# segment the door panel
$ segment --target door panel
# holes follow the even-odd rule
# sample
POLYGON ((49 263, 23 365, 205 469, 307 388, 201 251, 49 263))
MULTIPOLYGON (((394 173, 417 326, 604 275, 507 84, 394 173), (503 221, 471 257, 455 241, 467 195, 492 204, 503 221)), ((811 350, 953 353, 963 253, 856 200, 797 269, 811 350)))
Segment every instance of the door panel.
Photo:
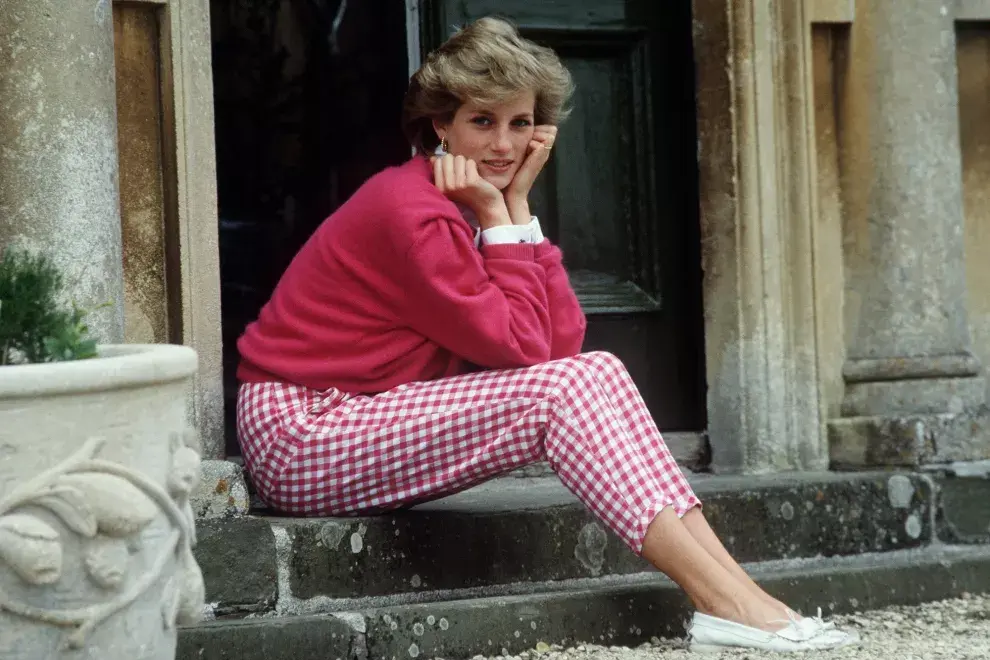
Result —
POLYGON ((427 50, 436 46, 458 26, 485 15, 502 15, 517 24, 524 35, 556 50, 574 76, 577 88, 571 116, 561 128, 551 160, 532 193, 531 204, 550 238, 561 246, 577 294, 590 320, 585 350, 609 350, 624 359, 662 429, 700 431, 705 427, 703 337, 697 183, 690 3, 686 0, 544 0, 540 2, 513 0, 429 0, 423 3, 423 44, 427 50))
POLYGON ((558 50, 574 77, 576 88, 572 114, 559 134, 557 158, 552 159, 534 194, 534 206, 543 209, 551 235, 558 237, 562 249, 567 253, 577 291, 588 313, 652 311, 659 308, 659 272, 653 267, 658 261, 656 238, 648 229, 656 200, 651 187, 638 185, 644 174, 655 169, 651 152, 645 148, 651 131, 645 119, 652 113, 646 91, 642 35, 622 30, 602 35, 572 35, 548 32, 533 36, 558 50), (570 154, 583 154, 587 157, 571 158, 570 154))

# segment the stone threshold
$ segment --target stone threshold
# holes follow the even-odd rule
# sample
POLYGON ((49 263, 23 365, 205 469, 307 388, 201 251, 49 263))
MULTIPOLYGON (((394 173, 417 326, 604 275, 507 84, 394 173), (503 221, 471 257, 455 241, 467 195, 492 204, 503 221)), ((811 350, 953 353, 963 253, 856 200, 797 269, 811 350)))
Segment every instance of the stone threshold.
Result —
MULTIPOLYGON (((196 555, 204 573, 212 615, 223 618, 273 614, 290 615, 354 610, 379 597, 407 603, 529 593, 579 581, 642 574, 653 569, 619 542, 554 477, 508 478, 491 482, 460 494, 393 514, 370 518, 296 519, 256 515, 199 520, 196 555)), ((691 480, 706 506, 706 515, 731 552, 743 563, 896 552, 941 543, 990 543, 990 481, 983 478, 960 478, 941 473, 826 473, 749 477, 691 476, 691 480)))
MULTIPOLYGON (((544 644, 576 645, 583 643, 635 646, 654 637, 681 637, 691 609, 681 592, 667 579, 655 573, 597 578, 549 592, 420 603, 389 603, 387 599, 370 599, 363 608, 321 615, 281 617, 269 616, 206 623, 180 629, 177 660, 294 660, 302 658, 405 660, 409 658, 469 658, 475 655, 517 654, 544 644)), ((990 546, 948 546, 935 542, 923 548, 837 557, 764 562, 746 567, 769 591, 800 610, 813 613, 821 606, 826 616, 894 605, 906 605, 990 591, 990 546)))

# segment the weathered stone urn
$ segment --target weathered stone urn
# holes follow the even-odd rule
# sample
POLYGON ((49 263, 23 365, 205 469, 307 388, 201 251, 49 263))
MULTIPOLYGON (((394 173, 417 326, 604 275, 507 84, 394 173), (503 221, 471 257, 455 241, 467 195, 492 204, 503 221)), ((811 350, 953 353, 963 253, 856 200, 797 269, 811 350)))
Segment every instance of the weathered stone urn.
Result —
POLYGON ((195 531, 189 496, 199 476, 198 439, 187 423, 186 399, 188 384, 197 367, 197 355, 187 347, 168 345, 118 345, 101 347, 97 358, 68 362, 0 367, 0 655, 6 660, 78 659, 125 660, 174 660, 176 647, 176 624, 198 619, 203 605, 203 578, 192 554, 195 531))

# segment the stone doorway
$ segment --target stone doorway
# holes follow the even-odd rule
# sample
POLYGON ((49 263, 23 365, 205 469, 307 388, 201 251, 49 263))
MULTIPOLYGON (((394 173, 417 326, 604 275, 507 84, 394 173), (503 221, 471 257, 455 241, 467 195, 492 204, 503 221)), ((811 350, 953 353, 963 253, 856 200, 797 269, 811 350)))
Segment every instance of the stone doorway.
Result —
POLYGON ((409 72, 423 52, 445 36, 444 27, 495 12, 516 21, 527 34, 558 49, 575 72, 579 86, 574 117, 563 130, 572 132, 571 154, 564 165, 547 171, 536 206, 551 234, 577 264, 575 282, 591 320, 586 350, 610 350, 626 360, 661 428, 670 431, 679 455, 698 465, 702 461, 706 423, 704 351, 691 6, 687 0, 669 3, 608 2, 606 14, 625 14, 621 22, 598 21, 592 3, 572 1, 541 4, 533 11, 524 3, 387 2, 374 5, 336 0, 211 0, 212 20, 228 454, 239 454, 232 429, 237 337, 267 298, 285 266, 316 226, 375 171, 408 158, 410 152, 399 130, 399 114, 409 72), (596 199, 580 197, 591 188, 596 199))

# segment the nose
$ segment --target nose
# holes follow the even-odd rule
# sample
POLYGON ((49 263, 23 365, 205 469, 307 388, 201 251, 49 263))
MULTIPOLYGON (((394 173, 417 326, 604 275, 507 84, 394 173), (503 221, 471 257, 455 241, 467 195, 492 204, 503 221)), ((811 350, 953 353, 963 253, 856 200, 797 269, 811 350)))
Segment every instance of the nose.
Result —
POLYGON ((492 151, 501 154, 508 153, 512 147, 508 126, 502 126, 497 129, 492 141, 491 145, 492 151))

